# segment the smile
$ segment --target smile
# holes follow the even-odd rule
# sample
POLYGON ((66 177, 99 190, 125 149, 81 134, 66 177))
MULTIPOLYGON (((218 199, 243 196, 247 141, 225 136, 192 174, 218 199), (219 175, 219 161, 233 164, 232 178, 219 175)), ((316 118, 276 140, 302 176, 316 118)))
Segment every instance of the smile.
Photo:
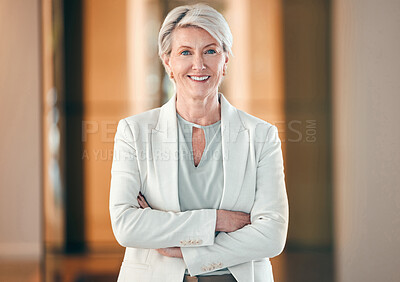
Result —
POLYGON ((207 79, 211 76, 192 76, 188 75, 189 78, 195 81, 204 81, 209 80, 207 79))

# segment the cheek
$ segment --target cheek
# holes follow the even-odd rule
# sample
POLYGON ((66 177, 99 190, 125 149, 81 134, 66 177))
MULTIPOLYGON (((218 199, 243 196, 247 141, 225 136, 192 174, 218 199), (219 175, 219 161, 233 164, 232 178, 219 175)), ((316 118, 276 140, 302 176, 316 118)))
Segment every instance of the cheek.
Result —
POLYGON ((178 74, 179 73, 185 72, 190 66, 190 62, 187 61, 189 60, 181 59, 176 59, 172 61, 170 65, 171 66, 171 70, 178 74))

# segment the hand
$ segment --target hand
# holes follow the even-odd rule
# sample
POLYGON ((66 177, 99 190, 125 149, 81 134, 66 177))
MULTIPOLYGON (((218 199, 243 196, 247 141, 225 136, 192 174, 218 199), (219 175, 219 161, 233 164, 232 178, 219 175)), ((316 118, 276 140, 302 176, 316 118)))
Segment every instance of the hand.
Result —
POLYGON ((144 196, 143 196, 141 192, 140 191, 138 197, 137 195, 137 200, 141 208, 144 208, 142 209, 149 207, 151 208, 144 196))
POLYGON ((221 210, 217 210, 217 212, 216 231, 231 232, 238 230, 251 223, 250 218, 250 214, 242 212, 235 211, 221 210))
POLYGON ((183 258, 182 254, 181 249, 180 247, 170 247, 166 248, 157 249, 155 250, 161 254, 161 255, 169 257, 182 258, 183 258))

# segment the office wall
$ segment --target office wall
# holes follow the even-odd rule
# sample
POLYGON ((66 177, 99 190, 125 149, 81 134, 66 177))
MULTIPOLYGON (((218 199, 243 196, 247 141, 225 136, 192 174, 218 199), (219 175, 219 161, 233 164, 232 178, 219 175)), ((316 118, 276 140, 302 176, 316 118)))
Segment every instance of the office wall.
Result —
POLYGON ((399 217, 400 207, 400 125, 400 98, 399 94, 400 84, 399 76, 400 72, 400 2, 396 0, 375 1, 371 0, 336 0, 333 5, 334 57, 334 85, 334 157, 335 225, 336 277, 338 282, 371 281, 398 281, 400 274, 400 221, 399 217))
POLYGON ((40 25, 39 0, 1 0, 0 5, 0 126, 1 131, 0 144, 0 257, 39 257, 41 252, 41 151, 40 76, 40 31, 40 25))

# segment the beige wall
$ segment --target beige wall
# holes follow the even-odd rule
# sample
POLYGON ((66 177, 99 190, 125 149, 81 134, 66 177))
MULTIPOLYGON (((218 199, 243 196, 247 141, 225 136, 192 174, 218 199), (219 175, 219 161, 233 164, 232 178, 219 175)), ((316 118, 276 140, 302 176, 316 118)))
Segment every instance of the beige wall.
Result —
POLYGON ((1 0, 0 5, 0 33, 1 37, 0 48, 0 126, 1 130, 0 147, 1 160, 0 165, 0 257, 39 257, 41 252, 41 150, 40 81, 40 77, 39 6, 39 0, 1 0))
POLYGON ((400 216, 400 133, 399 129, 400 115, 400 78, 400 39, 399 35, 400 25, 400 1, 396 0, 377 1, 373 0, 335 0, 334 5, 334 118, 335 226, 337 282, 399 281, 400 273, 400 216))

